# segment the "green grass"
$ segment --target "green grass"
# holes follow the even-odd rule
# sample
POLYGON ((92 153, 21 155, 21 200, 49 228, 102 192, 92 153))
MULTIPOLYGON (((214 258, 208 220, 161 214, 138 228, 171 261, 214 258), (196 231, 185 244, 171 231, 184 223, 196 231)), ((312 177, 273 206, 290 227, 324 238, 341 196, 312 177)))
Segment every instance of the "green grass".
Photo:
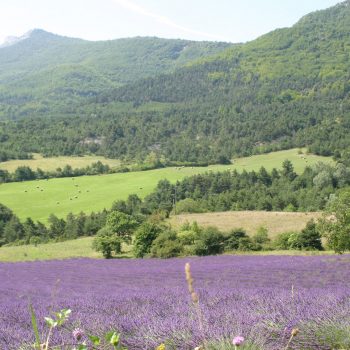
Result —
POLYGON ((330 158, 307 155, 307 162, 298 155, 296 149, 238 159, 231 165, 218 165, 207 167, 189 167, 180 169, 174 168, 159 169, 148 171, 92 176, 85 176, 74 178, 66 178, 3 184, 0 185, 0 202, 10 208, 22 219, 28 217, 45 222, 52 212, 61 218, 70 212, 75 213, 97 211, 110 207, 115 200, 127 198, 129 194, 136 194, 143 197, 151 192, 155 187, 159 180, 164 179, 174 182, 188 176, 209 171, 221 171, 229 169, 245 170, 257 170, 263 165, 270 171, 273 167, 281 168, 282 162, 287 158, 293 162, 296 171, 301 172, 307 164, 311 165, 319 161, 333 162, 330 158))
POLYGON ((41 260, 64 259, 82 257, 97 258, 101 256, 91 248, 93 237, 88 237, 69 241, 54 243, 43 244, 36 246, 30 245, 22 246, 4 247, 0 248, 0 261, 7 262, 26 261, 41 260))
POLYGON ((251 157, 238 158, 234 160, 234 168, 240 171, 244 170, 248 171, 259 170, 260 167, 263 166, 268 170, 272 170, 274 168, 281 168, 282 164, 284 160, 288 159, 292 162, 297 173, 302 173, 306 166, 309 166, 321 161, 327 163, 334 163, 330 157, 323 157, 311 154, 306 154, 304 149, 302 148, 303 154, 298 154, 298 149, 289 149, 291 150, 280 151, 267 154, 251 156, 251 157))
MULTIPOLYGON (((37 246, 29 245, 20 246, 0 247, 0 262, 17 262, 24 261, 47 260, 59 259, 80 258, 102 258, 101 254, 96 252, 91 248, 93 237, 87 237, 63 242, 43 244, 37 246)), ((239 252, 225 253, 228 254, 251 255, 325 255, 334 254, 334 252, 329 251, 317 252, 295 251, 285 251, 275 250, 277 251, 255 252, 239 252)), ((131 245, 123 248, 127 252, 118 256, 118 258, 132 258, 131 249, 131 245)))
POLYGON ((13 172, 20 166, 28 166, 35 171, 38 167, 39 168, 45 171, 50 171, 55 170, 59 167, 62 168, 66 165, 69 165, 73 168, 81 168, 86 167, 90 165, 95 162, 99 161, 112 167, 120 165, 120 161, 113 159, 108 159, 101 156, 93 156, 71 157, 65 156, 44 158, 42 155, 35 153, 33 155, 33 159, 25 160, 12 160, 4 162, 0 162, 0 169, 4 170, 8 170, 9 172, 13 172))

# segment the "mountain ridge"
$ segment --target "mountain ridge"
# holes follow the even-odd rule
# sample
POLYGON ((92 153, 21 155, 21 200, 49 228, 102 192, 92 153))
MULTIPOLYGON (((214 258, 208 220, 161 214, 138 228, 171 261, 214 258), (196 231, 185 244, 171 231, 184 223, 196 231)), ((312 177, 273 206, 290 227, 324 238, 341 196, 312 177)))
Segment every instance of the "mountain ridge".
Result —
POLYGON ((92 42, 81 39, 64 37, 37 29, 24 39, 10 46, 2 47, 0 51, 0 82, 6 98, 14 90, 28 96, 28 86, 32 93, 42 97, 56 91, 59 95, 64 91, 71 92, 85 96, 91 93, 98 93, 100 89, 93 89, 89 81, 94 80, 89 75, 98 77, 96 85, 106 84, 106 88, 119 86, 132 81, 164 72, 169 72, 195 58, 222 50, 231 44, 223 43, 199 42, 171 39, 161 39, 148 37, 142 38, 141 37, 92 42), (78 89, 74 82, 70 87, 70 75, 81 76, 78 89), (87 91, 84 90, 84 85, 87 81, 87 91), (32 82, 36 82, 36 86, 33 86, 32 82))

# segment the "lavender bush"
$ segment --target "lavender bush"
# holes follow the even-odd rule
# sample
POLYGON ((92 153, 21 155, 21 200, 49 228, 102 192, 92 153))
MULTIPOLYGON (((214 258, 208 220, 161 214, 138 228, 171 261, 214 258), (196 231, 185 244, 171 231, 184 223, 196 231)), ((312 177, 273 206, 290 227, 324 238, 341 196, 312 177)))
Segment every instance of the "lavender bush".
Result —
POLYGON ((44 335, 47 328, 44 317, 50 316, 54 310, 72 309, 69 321, 52 333, 52 345, 69 344, 74 345, 85 341, 89 349, 93 346, 87 335, 92 334, 101 337, 108 331, 113 329, 122 335, 121 346, 134 350, 156 349, 162 343, 166 349, 178 349, 183 350, 199 348, 205 344, 206 349, 234 349, 233 339, 238 336, 245 338, 239 349, 269 350, 294 349, 350 349, 350 256, 334 256, 295 257, 287 256, 224 256, 184 259, 156 260, 91 260, 87 259, 0 264, 0 349, 33 349, 35 339, 28 305, 33 305, 38 322, 39 333, 44 335), (193 300, 189 294, 184 272, 186 261, 190 262, 201 318, 200 322, 193 300), (292 333, 296 328, 299 332, 290 340, 292 333))

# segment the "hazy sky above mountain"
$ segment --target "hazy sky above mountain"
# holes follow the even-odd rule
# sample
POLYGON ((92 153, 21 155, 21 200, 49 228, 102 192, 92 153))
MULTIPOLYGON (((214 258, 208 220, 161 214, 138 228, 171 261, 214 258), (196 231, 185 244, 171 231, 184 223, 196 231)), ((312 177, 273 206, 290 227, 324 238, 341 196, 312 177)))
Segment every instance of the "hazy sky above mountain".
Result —
POLYGON ((99 40, 138 36, 155 36, 169 38, 181 38, 197 40, 209 40, 239 42, 251 40, 274 29, 293 25, 302 16, 310 12, 335 5, 340 0, 167 0, 0 0, 0 43, 8 36, 19 36, 34 28, 40 28, 57 34, 93 40, 99 40))

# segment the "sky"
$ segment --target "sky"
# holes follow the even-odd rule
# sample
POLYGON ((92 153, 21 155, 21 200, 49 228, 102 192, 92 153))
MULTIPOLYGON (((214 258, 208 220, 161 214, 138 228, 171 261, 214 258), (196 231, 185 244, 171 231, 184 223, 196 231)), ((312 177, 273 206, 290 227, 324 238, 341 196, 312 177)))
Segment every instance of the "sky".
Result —
POLYGON ((20 36, 32 29, 39 28, 56 34, 90 40, 105 40, 128 37, 141 36, 154 36, 166 38, 180 38, 194 40, 201 40, 239 42, 246 42, 277 28, 292 26, 303 16, 313 11, 322 9, 338 4, 341 0, 0 0, 0 44, 9 36, 20 36))

